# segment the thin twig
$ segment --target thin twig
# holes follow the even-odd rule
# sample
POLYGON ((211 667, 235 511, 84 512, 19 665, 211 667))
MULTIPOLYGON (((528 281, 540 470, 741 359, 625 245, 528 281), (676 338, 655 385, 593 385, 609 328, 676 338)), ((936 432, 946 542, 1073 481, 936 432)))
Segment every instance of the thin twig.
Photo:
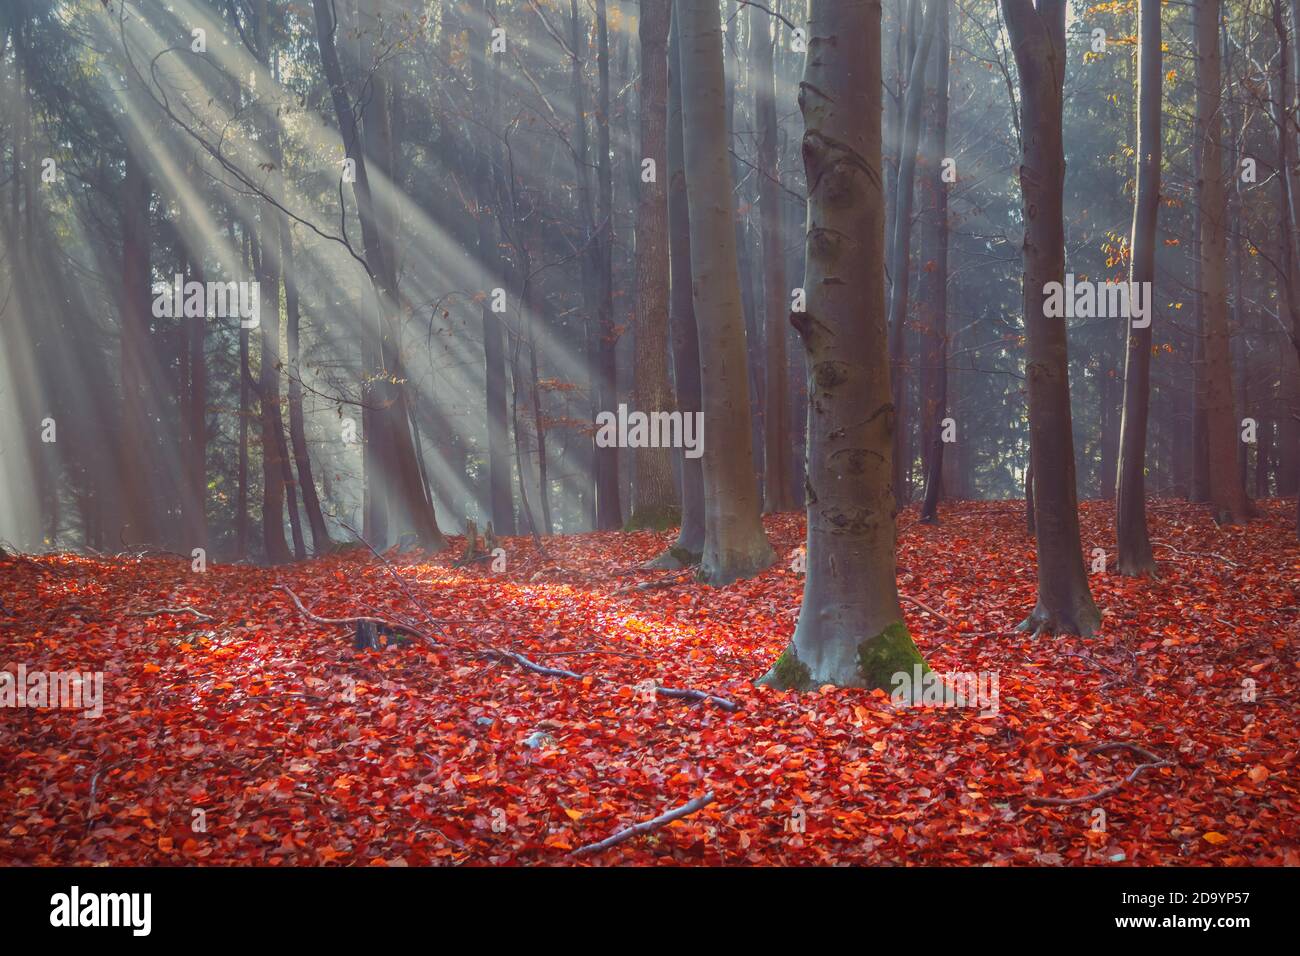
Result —
POLYGON ((1092 794, 1071 798, 1041 797, 1030 797, 1030 803, 1038 805, 1061 806, 1069 806, 1078 805, 1111 796, 1119 792, 1125 785, 1133 782, 1146 770, 1173 766, 1172 762, 1157 755, 1143 747, 1130 742, 1118 741, 1100 744, 1090 749, 1089 754, 1095 754, 1114 749, 1128 749, 1149 761, 1137 766, 1122 780, 1092 794))

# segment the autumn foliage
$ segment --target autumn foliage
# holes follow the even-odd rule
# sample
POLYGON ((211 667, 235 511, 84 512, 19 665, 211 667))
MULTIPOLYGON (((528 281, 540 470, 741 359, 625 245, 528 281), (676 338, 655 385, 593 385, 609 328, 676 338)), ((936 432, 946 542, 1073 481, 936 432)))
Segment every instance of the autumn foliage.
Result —
MULTIPOLYGON (((801 543, 803 518, 786 514, 765 519, 782 562, 756 578, 717 589, 636 567, 672 541, 672 533, 602 533, 547 540, 545 556, 527 538, 507 539, 508 567, 454 567, 457 547, 431 560, 391 552, 385 564, 363 549, 276 570, 224 563, 197 574, 180 558, 12 557, 0 561, 0 666, 104 671, 104 716, 94 720, 60 710, 0 709, 0 862, 11 864, 503 865, 576 863, 570 852, 713 791, 711 804, 667 826, 581 858, 581 864, 1300 864, 1295 717, 1300 561, 1286 504, 1268 501, 1249 528, 1216 528, 1197 507, 1153 501, 1151 519, 1160 577, 1154 582, 1095 572, 1089 580, 1104 618, 1097 638, 1033 638, 1012 630, 1034 603, 1033 544, 1013 501, 948 506, 938 527, 900 516, 899 577, 909 629, 936 671, 999 673, 999 710, 893 707, 887 693, 830 689, 799 695, 753 686, 791 637, 803 583, 788 559, 801 543), (357 652, 346 627, 309 622, 280 587, 289 587, 316 616, 390 618, 428 636, 357 652), (739 706, 649 695, 646 683, 702 691, 739 706), (509 653, 576 676, 548 676, 523 667, 509 653)), ((1082 507, 1085 550, 1109 543, 1114 512, 1103 502, 1082 507)))

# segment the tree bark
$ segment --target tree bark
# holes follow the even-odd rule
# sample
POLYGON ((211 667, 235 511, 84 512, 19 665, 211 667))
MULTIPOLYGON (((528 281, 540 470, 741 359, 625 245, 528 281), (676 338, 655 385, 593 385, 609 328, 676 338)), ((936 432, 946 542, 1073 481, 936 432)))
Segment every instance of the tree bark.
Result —
POLYGON ((719 7, 710 3, 685 3, 679 6, 682 79, 683 97, 684 157, 690 221, 694 310, 698 320, 702 388, 705 512, 705 540, 699 578, 718 586, 756 574, 776 559, 763 530, 753 458, 744 319, 742 312, 734 221, 734 192, 729 160, 719 7))
POLYGON ((302 396, 300 354, 300 303, 294 264, 292 232, 286 225, 281 234, 281 259, 284 265, 284 282, 287 326, 286 335, 287 356, 290 372, 288 379, 289 431, 303 504, 311 531, 313 552, 319 555, 327 553, 332 545, 315 485, 310 455, 306 439, 302 396))
POLYGON ((1221 84, 1220 21, 1221 0, 1201 0, 1192 8, 1196 41, 1196 126, 1194 147, 1201 151, 1198 209, 1201 217, 1201 278, 1205 315, 1204 357, 1205 402, 1210 500, 1215 518, 1220 524, 1238 525, 1249 520, 1249 507, 1237 465, 1238 437, 1233 392, 1230 338, 1228 324, 1226 268, 1228 259, 1226 239, 1227 198, 1222 177, 1223 133, 1221 84))
POLYGON ((150 433, 148 386, 151 379, 148 336, 151 298, 149 210, 151 191, 143 165, 135 155, 129 138, 121 193, 122 246, 120 318, 121 328, 120 365, 123 401, 122 413, 123 447, 120 458, 121 526, 116 544, 156 543, 158 531, 154 509, 155 487, 149 463, 153 460, 148 441, 150 433))
POLYGON ((942 424, 947 412, 947 296, 949 243, 948 224, 948 184, 943 181, 943 160, 946 154, 949 101, 949 13, 947 3, 940 3, 932 62, 927 74, 930 79, 926 98, 930 108, 923 154, 925 163, 922 187, 926 208, 922 226, 922 249, 919 285, 919 310, 924 344, 920 378, 922 409, 921 423, 922 457, 925 475, 925 495, 919 520, 928 523, 938 523, 938 502, 945 490, 943 486, 944 445, 942 424))
POLYGON ((884 193, 881 176, 881 5, 879 0, 811 0, 808 57, 798 99, 804 119, 803 155, 809 191, 804 287, 808 292, 807 311, 791 316, 808 358, 809 426, 807 521, 807 573, 799 619, 790 644, 761 682, 780 688, 811 689, 825 683, 864 688, 891 688, 893 675, 926 667, 903 621, 896 585, 894 503, 891 486, 892 412, 884 287, 884 193))
MULTIPOLYGON (((694 310, 691 269, 691 233, 684 158, 682 99, 680 59, 680 7, 674 5, 669 41, 669 90, 667 152, 670 295, 669 309, 673 372, 676 406, 683 416, 695 415, 701 411, 701 389, 699 339, 694 310)), ((672 547, 653 563, 663 567, 681 567, 698 563, 704 550, 705 530, 704 484, 702 458, 685 456, 679 449, 676 454, 680 463, 682 515, 678 538, 672 547)))
MULTIPOLYGON (((596 20, 598 88, 596 114, 597 224, 593 247, 596 258, 597 306, 593 317, 596 324, 596 352, 595 379, 598 409, 613 411, 617 402, 617 380, 616 349, 618 336, 613 317, 613 286, 612 263, 613 237, 613 184, 610 151, 610 103, 609 50, 606 0, 595 0, 596 20)), ((595 449, 596 503, 596 527, 600 530, 616 530, 622 526, 619 477, 619 448, 611 446, 595 449)))
MULTIPOLYGON (((370 103, 367 114, 364 149, 361 130, 346 87, 335 44, 336 27, 329 0, 313 0, 319 48, 343 140, 345 156, 356 163, 353 183, 370 281, 377 301, 377 319, 361 350, 368 375, 371 361, 380 363, 367 399, 375 407, 368 420, 367 445, 374 443, 378 452, 366 459, 367 492, 374 502, 367 515, 375 520, 370 543, 380 548, 387 539, 386 505, 382 497, 385 486, 391 484, 399 517, 411 527, 421 546, 432 551, 446 547, 431 502, 425 493, 409 425, 408 399, 405 395, 395 257, 392 248, 393 229, 372 193, 368 167, 372 161, 382 180, 390 174, 392 150, 386 71, 381 67, 370 75, 370 103)), ((369 28, 361 33, 369 38, 369 28)))
MULTIPOLYGON (((1129 576, 1154 575, 1156 568, 1148 535, 1145 508, 1146 448, 1150 401, 1151 325, 1140 329, 1130 324, 1128 330, 1116 506, 1116 526, 1118 545, 1117 572, 1129 576)), ((1154 283, 1155 245, 1159 203, 1161 152, 1162 48, 1159 0, 1140 0, 1139 49, 1137 179, 1131 241, 1130 282, 1154 283)), ((1148 299, 1150 311, 1147 317, 1149 323, 1154 321, 1154 301, 1148 299)))
MULTIPOLYGON (((478 8, 470 18, 471 74, 475 92, 486 112, 487 124, 477 132, 474 180, 479 264, 488 283, 505 283, 499 248, 497 213, 499 197, 494 193, 493 180, 500 166, 494 136, 500 83, 496 57, 489 53, 489 27, 495 16, 495 0, 478 0, 478 8), (490 56, 494 59, 490 79, 487 60, 490 56)), ((505 338, 501 313, 494 312, 492 288, 484 288, 481 310, 484 347, 485 403, 488 456, 489 513, 497 534, 510 535, 515 533, 514 506, 511 493, 511 471, 508 434, 505 338)))
POLYGON ((796 507, 792 494, 793 457, 786 335, 790 310, 784 260, 782 210, 784 200, 779 179, 778 156, 779 125, 777 116, 771 15, 755 7, 749 7, 751 69, 754 78, 757 131, 757 176, 761 245, 762 298, 765 330, 764 343, 764 512, 769 513, 792 511, 796 507))
POLYGON ((910 497, 911 455, 904 453, 905 439, 908 435, 906 355, 906 324, 910 285, 910 250, 914 186, 921 122, 921 108, 924 102, 926 67, 933 42, 939 7, 945 5, 943 0, 929 0, 917 45, 911 61, 909 78, 903 111, 903 129, 901 134, 898 174, 894 192, 896 208, 890 254, 889 347, 895 421, 893 486, 896 500, 901 508, 910 497))
POLYGON ((1078 516, 1068 374, 1067 332, 1064 320, 1045 316, 1046 284, 1064 281, 1063 189, 1064 185, 1063 110, 1065 59, 1065 0, 1006 0, 1001 1, 1019 73, 1021 124, 1024 135, 1020 178, 1025 220, 1023 296, 1027 346, 1026 368, 1034 490, 1038 585, 1037 605, 1020 628, 1037 633, 1092 634, 1101 620, 1090 593, 1082 556, 1078 516))
MULTIPOLYGON (((671 411, 672 399, 668 376, 669 268, 667 190, 668 164, 667 160, 668 82, 667 42, 672 0, 642 0, 639 24, 640 60, 639 106, 641 160, 653 159, 655 175, 650 183, 637 176, 638 199, 635 240, 636 284, 635 343, 635 407, 642 412, 671 411)), ((642 447, 634 450, 635 488, 629 527, 665 528, 679 525, 680 515, 672 469, 671 449, 642 447)))

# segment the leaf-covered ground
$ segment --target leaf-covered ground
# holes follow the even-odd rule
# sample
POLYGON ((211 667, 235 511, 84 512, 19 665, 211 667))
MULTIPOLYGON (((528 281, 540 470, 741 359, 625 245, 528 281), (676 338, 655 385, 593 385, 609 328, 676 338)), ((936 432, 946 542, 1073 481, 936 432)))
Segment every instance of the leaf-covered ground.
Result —
MULTIPOLYGON (((456 551, 429 559, 390 554, 390 567, 363 550, 280 569, 215 564, 200 574, 175 557, 99 559, 58 555, 0 562, 0 667, 104 671, 104 716, 92 720, 62 710, 0 709, 0 864, 568 864, 570 851, 713 791, 714 803, 686 818, 583 859, 599 864, 1300 864, 1295 766, 1300 564, 1289 503, 1263 502, 1261 519, 1244 529, 1217 529, 1200 510, 1175 502, 1153 502, 1150 519, 1162 576, 1153 583, 1097 573, 1090 578, 1105 621, 1097 638, 1031 638, 1012 630, 1034 603, 1034 551, 1013 501, 950 505, 937 528, 900 516, 899 589, 944 617, 905 603, 906 620, 928 660, 940 672, 997 672, 1000 710, 893 707, 886 693, 831 689, 800 695, 753 687, 792 633, 802 586, 787 559, 802 542, 802 516, 768 518, 768 531, 785 561, 756 579, 716 590, 685 580, 671 586, 634 587, 666 576, 634 569, 672 538, 655 532, 591 534, 547 541, 548 561, 524 537, 507 541, 507 570, 452 567, 456 551), (439 638, 356 652, 345 628, 308 622, 277 585, 289 586, 316 615, 400 617, 439 638), (647 682, 707 691, 738 703, 739 711, 646 694, 647 682), (492 651, 511 651, 580 679, 531 673, 492 651), (1039 805, 1032 798, 1079 798, 1110 789, 1110 795, 1072 805, 1039 805), (1167 762, 1128 779, 1149 754, 1167 762), (148 614, 162 608, 194 607, 212 620, 185 613, 148 614)), ((1085 550, 1112 542, 1110 506, 1083 505, 1085 550)))

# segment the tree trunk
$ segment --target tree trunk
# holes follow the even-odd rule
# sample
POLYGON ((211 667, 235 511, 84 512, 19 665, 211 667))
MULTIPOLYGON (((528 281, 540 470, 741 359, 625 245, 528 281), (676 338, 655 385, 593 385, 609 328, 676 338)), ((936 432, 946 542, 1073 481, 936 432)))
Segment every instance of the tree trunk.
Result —
MULTIPOLYGON (((257 392, 259 401, 263 482, 262 497, 262 528, 265 559, 272 564, 286 563, 292 558, 284 532, 285 495, 285 463, 280 456, 284 442, 280 400, 280 314, 279 211, 264 203, 259 213, 257 243, 260 254, 256 256, 260 298, 259 328, 260 358, 257 392)), ((278 136, 273 113, 265 103, 260 103, 254 116, 260 141, 273 168, 272 174, 278 180, 278 136)), ((258 0, 255 6, 255 33, 259 63, 269 71, 269 17, 268 0, 258 0)))
POLYGON ((745 340, 734 224, 734 193, 729 160, 722 53, 723 40, 718 6, 710 3, 686 3, 679 7, 681 56, 683 99, 684 161, 689 206, 694 309, 697 318, 701 361, 706 536, 699 578, 717 586, 754 575, 776 559, 763 531, 753 457, 745 340))
POLYGON ((1201 286, 1204 298, 1205 322, 1204 357, 1205 405, 1210 499, 1215 519, 1221 524, 1240 524, 1249 520, 1249 507, 1237 465, 1238 431, 1235 419, 1231 359, 1231 343, 1228 324, 1226 271, 1228 252, 1226 243, 1227 199, 1222 177, 1223 119, 1221 114, 1220 21, 1221 0, 1201 0, 1192 8, 1196 40, 1196 127, 1193 146, 1201 151, 1198 209, 1201 214, 1201 286))
POLYGON ((884 199, 881 178, 881 3, 811 0, 809 50, 799 100, 805 123, 803 153, 809 191, 804 288, 808 291, 807 310, 792 317, 809 359, 809 426, 807 528, 807 572, 800 615, 791 643, 761 682, 781 688, 811 689, 825 683, 864 688, 891 688, 893 675, 927 668, 904 624, 896 586, 894 502, 891 486, 892 413, 884 297, 884 199))
MULTIPOLYGON (((617 402, 616 346, 618 337, 613 316, 613 289, 612 262, 613 240, 613 184, 610 151, 610 102, 609 49, 606 0, 595 0, 597 39, 598 96, 596 114, 597 224, 593 245, 597 299, 594 315, 596 338, 595 383, 598 409, 613 411, 617 402)), ((612 445, 595 449, 596 505, 596 527, 600 530, 616 530, 622 526, 618 464, 619 449, 612 445)))
MULTIPOLYGON (((700 343, 694 309, 691 270, 691 229, 684 163, 683 125, 680 56, 680 6, 674 6, 669 43, 669 97, 667 158, 670 290, 669 314, 676 406, 683 416, 693 416, 701 411, 700 343)), ((702 457, 686 457, 680 450, 682 512, 681 525, 676 543, 654 562, 660 566, 678 567, 699 563, 704 549, 705 533, 704 483, 702 457)))
POLYGON ((944 5, 943 0, 929 0, 915 52, 912 58, 903 115, 898 174, 894 192, 896 208, 890 254, 889 346, 895 422, 893 486, 896 500, 901 508, 910 496, 908 485, 911 468, 911 455, 904 453, 904 438, 908 436, 906 354, 906 320, 909 302, 910 276, 910 250, 914 184, 921 123, 921 108, 925 99, 926 66, 933 40, 939 7, 944 5))
MULTIPOLYGON (((1142 576, 1155 574, 1156 568, 1147 531, 1145 507, 1145 456, 1150 399, 1150 368, 1154 301, 1148 298, 1147 328, 1128 327, 1116 509, 1116 525, 1118 545, 1117 572, 1123 575, 1142 576)), ((1160 0, 1140 0, 1137 177, 1131 244, 1130 282, 1153 284, 1160 183, 1162 70, 1160 0)))
POLYGON ((327 553, 332 546, 315 485, 311 461, 306 439, 302 396, 300 354, 300 311, 299 296, 295 271, 291 229, 286 225, 281 234, 281 257, 284 268, 284 283, 287 327, 286 334, 287 355, 290 372, 288 380, 289 427, 293 456, 297 466, 298 482, 311 531, 313 552, 319 555, 327 553))
MULTIPOLYGON (((249 454, 248 439, 250 416, 251 375, 249 362, 250 344, 250 330, 241 324, 239 335, 239 424, 236 507, 236 558, 243 560, 248 554, 249 523, 249 454)), ((252 260, 252 242, 249 230, 246 224, 241 231, 242 260, 245 274, 250 271, 252 260)))
POLYGON ((779 180, 778 155, 779 124, 777 115, 771 15, 755 7, 749 7, 751 69, 754 78, 757 131, 757 178, 761 244, 762 299, 765 330, 764 355, 764 512, 769 513, 792 511, 796 507, 791 493, 793 464, 786 333, 790 311, 784 263, 782 208, 784 200, 779 180))
POLYGON ((926 98, 930 108, 923 154, 925 163, 922 187, 926 208, 923 222, 921 265, 918 293, 923 340, 925 344, 920 378, 922 409, 921 423, 922 455, 925 474, 925 495, 919 520, 928 523, 938 523, 937 507, 943 491, 943 422, 947 412, 947 295, 949 242, 948 227, 948 184, 943 181, 943 160, 946 154, 949 99, 949 13, 947 3, 939 3, 940 10, 935 28, 935 48, 927 75, 930 79, 926 98))
MULTIPOLYGON (((368 164, 374 162, 381 181, 390 182, 392 149, 386 69, 381 67, 370 74, 364 150, 358 123, 344 80, 335 45, 336 26, 329 0, 313 0, 319 47, 343 141, 345 156, 355 162, 354 190, 366 256, 366 265, 377 302, 377 321, 361 350, 367 376, 372 362, 380 363, 367 401, 375 407, 367 422, 367 448, 373 443, 378 451, 366 460, 367 493, 372 496, 373 508, 367 507, 367 516, 374 519, 371 544, 381 548, 387 539, 386 517, 379 526, 385 507, 383 487, 391 483, 399 516, 413 530, 421 547, 438 551, 447 545, 438 527, 432 504, 425 493, 409 425, 409 415, 401 353, 401 329, 392 228, 387 215, 391 208, 375 201, 368 176, 368 164)), ((368 39, 376 27, 373 23, 361 34, 368 39)))
POLYGON ((156 543, 158 531, 154 509, 155 488, 149 464, 153 459, 147 438, 153 431, 149 417, 150 348, 148 339, 151 296, 149 212, 151 192, 143 166, 128 144, 124 178, 121 190, 122 239, 122 289, 120 306, 123 448, 120 456, 121 526, 113 544, 156 543))
POLYGON ((1066 42, 1064 0, 1001 0, 1019 72, 1021 127, 1025 132, 1020 178, 1025 220, 1023 296, 1028 355, 1026 366, 1034 488, 1038 584, 1038 604, 1020 628, 1037 633, 1057 632, 1092 635, 1101 620, 1090 593, 1082 556, 1078 514, 1068 374, 1067 331, 1063 320, 1045 315, 1046 284, 1064 282, 1063 188, 1064 184, 1063 105, 1066 42))
MULTIPOLYGON (((644 182, 639 175, 635 246, 636 275, 635 354, 635 407, 643 412, 672 410, 672 399, 668 376, 669 259, 667 226, 667 163, 666 146, 668 79, 667 42, 671 9, 671 0, 642 0, 639 24, 640 58, 639 108, 641 160, 654 160, 654 181, 644 182)), ((634 450, 635 488, 629 527, 667 528, 680 524, 680 516, 669 448, 642 448, 634 450)))

